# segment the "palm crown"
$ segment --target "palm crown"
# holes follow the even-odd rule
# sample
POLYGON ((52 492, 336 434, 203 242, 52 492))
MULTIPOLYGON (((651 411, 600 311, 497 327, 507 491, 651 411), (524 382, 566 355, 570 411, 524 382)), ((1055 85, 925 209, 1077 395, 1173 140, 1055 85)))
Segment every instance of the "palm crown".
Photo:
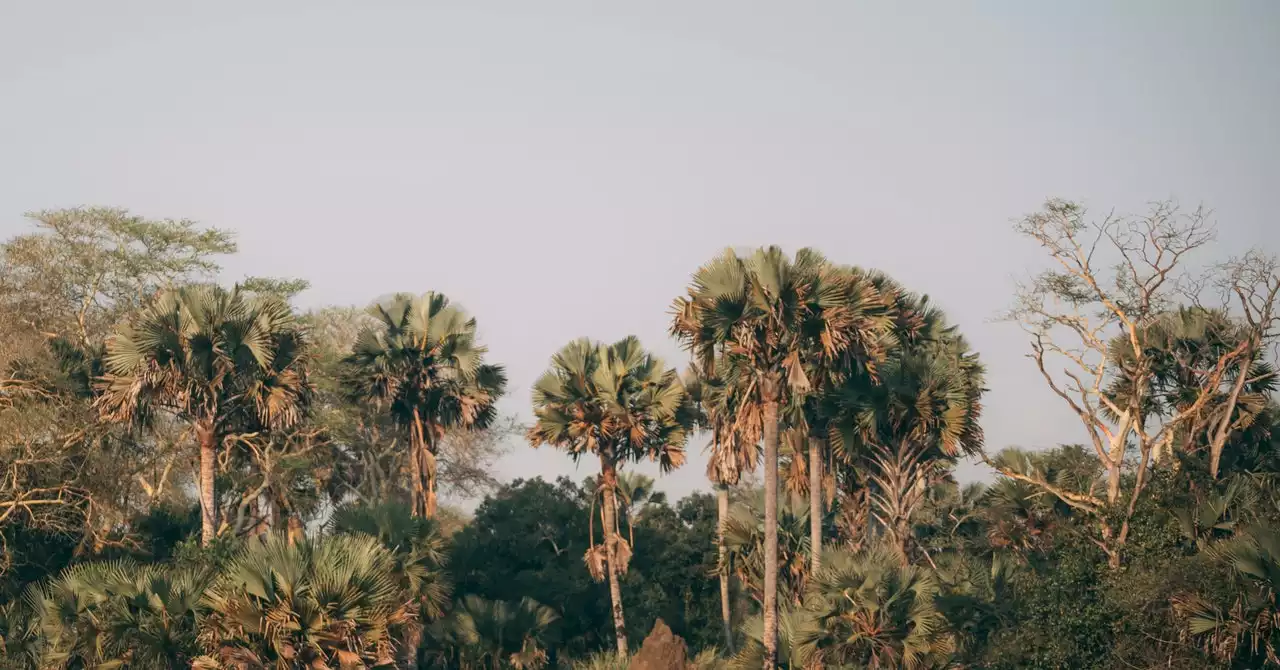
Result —
POLYGON ((487 349, 476 342, 476 321, 441 294, 430 292, 417 297, 401 293, 369 309, 379 323, 361 331, 346 361, 348 389, 356 400, 371 401, 388 411, 397 423, 409 431, 414 453, 412 463, 415 514, 431 516, 435 505, 435 454, 441 439, 449 429, 477 429, 489 426, 496 416, 496 401, 504 393, 507 379, 503 367, 483 362, 487 349))
POLYGON ((236 288, 229 291, 218 286, 198 285, 164 292, 132 322, 122 326, 108 340, 99 406, 107 417, 119 420, 144 420, 158 410, 169 410, 192 422, 210 422, 215 430, 252 426, 283 428, 298 422, 311 390, 305 371, 306 337, 286 303, 274 297, 248 294, 236 288))
POLYGON ((566 451, 576 460, 586 454, 594 454, 614 464, 645 459, 656 461, 665 472, 680 466, 685 460, 684 443, 694 417, 684 389, 674 369, 664 367, 662 360, 645 351, 634 336, 607 346, 584 339, 572 342, 554 356, 551 368, 535 384, 533 394, 535 422, 528 435, 532 445, 552 444, 566 451))

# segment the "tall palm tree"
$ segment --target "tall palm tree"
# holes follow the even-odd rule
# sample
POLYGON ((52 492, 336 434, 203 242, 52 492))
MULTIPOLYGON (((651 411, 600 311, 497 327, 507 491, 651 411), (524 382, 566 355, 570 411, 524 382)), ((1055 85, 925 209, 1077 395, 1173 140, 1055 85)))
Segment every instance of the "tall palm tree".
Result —
POLYGON ((731 386, 743 389, 735 412, 737 422, 758 421, 764 442, 765 517, 764 522, 766 568, 763 610, 766 668, 775 668, 777 643, 777 538, 779 411, 784 405, 804 398, 814 387, 806 372, 807 362, 819 351, 824 358, 836 360, 848 349, 873 361, 880 356, 883 333, 889 327, 885 319, 866 320, 853 306, 849 274, 832 266, 815 250, 801 249, 792 260, 778 247, 767 247, 742 257, 730 250, 698 269, 685 296, 675 300, 672 330, 704 368, 724 377, 731 386))
POLYGON ((624 463, 646 459, 658 462, 663 472, 679 467, 685 461, 684 444, 694 417, 684 389, 674 369, 666 368, 661 360, 643 349, 636 337, 628 337, 608 346, 581 338, 565 346, 552 358, 551 367, 536 383, 533 390, 534 423, 527 435, 533 447, 548 444, 568 452, 574 460, 589 455, 599 458, 601 472, 598 484, 603 496, 604 542, 600 549, 593 545, 585 557, 595 576, 603 564, 609 581, 618 653, 625 658, 628 648, 618 575, 626 569, 632 547, 618 535, 616 491, 619 467, 624 463))
POLYGON ((714 484, 717 495, 717 535, 716 540, 719 558, 717 568, 720 589, 722 622, 726 648, 732 654, 734 649, 730 580, 732 576, 729 551, 726 543, 725 534, 730 515, 729 489, 738 484, 743 473, 754 471, 759 458, 759 421, 735 422, 733 412, 736 405, 736 399, 732 389, 721 378, 709 373, 694 361, 685 375, 685 388, 697 412, 698 423, 711 434, 708 452, 707 478, 714 484))
POLYGON ((357 400, 368 401, 389 412, 394 421, 409 433, 412 509, 416 516, 433 517, 436 509, 437 453, 447 430, 481 429, 491 425, 496 416, 495 404, 505 390, 507 380, 503 367, 483 362, 487 349, 476 342, 476 321, 441 294, 429 292, 418 297, 402 293, 369 308, 378 323, 361 331, 346 362, 348 392, 357 400))
POLYGON ((105 419, 117 421, 145 421, 158 412, 168 412, 191 426, 199 446, 199 485, 202 514, 202 543, 210 544, 219 526, 214 485, 216 449, 233 432, 288 428, 299 421, 312 393, 306 370, 307 340, 287 304, 277 297, 248 294, 236 288, 229 291, 216 286, 200 285, 163 292, 132 321, 120 327, 106 342, 105 371, 97 404, 105 419))
POLYGON ((824 396, 825 410, 832 422, 830 434, 848 463, 861 470, 870 494, 873 514, 906 561, 908 549, 911 517, 924 501, 925 488, 941 477, 941 467, 962 455, 982 450, 981 396, 984 391, 982 365, 955 327, 947 324, 944 314, 928 305, 927 297, 906 301, 915 304, 905 309, 920 315, 921 328, 905 337, 882 363, 875 375, 854 373, 824 396))
POLYGON ((806 373, 815 389, 789 408, 794 417, 792 464, 805 466, 798 474, 808 478, 791 482, 793 489, 808 494, 810 509, 811 572, 815 574, 821 569, 822 543, 823 500, 829 473, 824 472, 824 464, 828 457, 832 417, 822 399, 852 377, 874 379, 879 358, 897 350, 901 343, 912 338, 920 323, 920 318, 903 299, 905 294, 902 288, 885 274, 856 267, 842 267, 834 270, 846 299, 842 316, 844 327, 854 330, 853 334, 865 343, 863 347, 830 348, 822 337, 814 338, 804 358, 806 373), (867 357, 866 350, 875 351, 876 357, 867 357), (805 443, 808 453, 802 451, 799 441, 805 443))

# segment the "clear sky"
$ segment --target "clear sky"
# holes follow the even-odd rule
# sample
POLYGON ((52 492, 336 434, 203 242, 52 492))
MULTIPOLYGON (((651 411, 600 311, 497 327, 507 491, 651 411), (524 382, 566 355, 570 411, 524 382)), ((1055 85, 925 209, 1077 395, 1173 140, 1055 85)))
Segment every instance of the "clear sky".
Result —
MULTIPOLYGON (((985 423, 989 446, 1047 446, 1084 437, 1023 357, 1026 343, 1016 327, 991 321, 1009 301, 1013 279, 1039 264, 1038 251, 1011 233, 1010 220, 1055 195, 1128 211, 1168 196, 1216 209, 1224 254, 1255 245, 1280 252, 1280 227, 1273 198, 1280 189, 1280 2, 743 2, 320 2, 77 2, 0 0, 0 238, 22 231, 24 211, 79 205, 119 205, 149 216, 186 217, 238 231, 243 251, 227 264, 227 279, 257 274, 303 277, 313 282, 301 305, 358 304, 392 291, 442 290, 476 315, 494 361, 507 364, 513 384, 507 409, 528 416, 529 387, 556 348, 579 335, 609 340, 633 333, 683 367, 685 357, 666 336, 667 310, 696 266, 727 245, 816 246, 834 260, 882 269, 941 303, 981 352, 990 370, 985 423)), ((501 477, 573 472, 566 457, 517 445, 497 466, 501 477)), ((700 439, 688 467, 663 482, 674 496, 704 485, 700 439)))

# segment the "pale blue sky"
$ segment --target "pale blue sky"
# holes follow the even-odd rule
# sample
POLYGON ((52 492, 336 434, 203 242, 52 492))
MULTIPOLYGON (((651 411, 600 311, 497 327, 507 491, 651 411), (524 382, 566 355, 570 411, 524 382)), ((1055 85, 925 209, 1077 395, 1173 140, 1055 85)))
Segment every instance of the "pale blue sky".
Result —
MULTIPOLYGON (((1008 303, 1013 278, 1039 263, 1037 251, 1010 232, 1009 221, 1054 195, 1127 210, 1169 195, 1215 208, 1226 253, 1254 245, 1280 252, 1280 229, 1272 199, 1280 182, 1280 2, 672 2, 612 3, 588 2, 7 2, 0 11, 0 238, 24 230, 23 211, 86 204, 123 206, 150 216, 188 217, 238 231, 244 252, 227 264, 229 280, 251 273, 300 276, 314 283, 302 305, 362 303, 388 291, 442 290, 476 314, 494 360, 508 365, 514 387, 507 408, 527 416, 529 386, 557 347, 579 335, 610 339, 633 333, 683 366, 684 357, 666 336, 666 310, 696 266, 726 245, 816 246, 838 261, 881 268, 942 303, 983 355, 991 371, 985 424, 989 447, 1049 445, 1083 436, 1029 368, 1020 331, 989 319, 1008 303)), ((517 445, 497 467, 503 477, 570 472, 566 457, 517 445)), ((703 485, 703 464, 698 457, 664 484, 676 496, 703 485)))

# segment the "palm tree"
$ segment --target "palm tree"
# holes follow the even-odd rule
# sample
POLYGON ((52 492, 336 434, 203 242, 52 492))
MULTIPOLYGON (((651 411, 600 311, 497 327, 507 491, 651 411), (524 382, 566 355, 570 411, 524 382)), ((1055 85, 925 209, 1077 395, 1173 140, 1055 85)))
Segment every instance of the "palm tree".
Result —
MULTIPOLYGON (((780 568, 776 573, 780 600, 784 606, 797 606, 801 603, 805 588, 810 578, 811 552, 808 517, 809 507, 806 500, 785 498, 780 502, 777 522, 778 534, 778 561, 780 568)), ((763 497, 757 495, 755 500, 733 505, 724 526, 724 542, 736 573, 748 594, 758 602, 763 602, 764 590, 767 574, 763 516, 760 512, 763 497)))
POLYGON ((846 299, 841 317, 846 327, 855 330, 854 334, 868 343, 862 348, 831 348, 821 337, 810 343, 811 349, 804 357, 806 373, 815 389, 788 410, 795 415, 792 436, 792 466, 803 464, 795 474, 808 477, 791 482, 794 490, 808 494, 810 507, 811 571, 815 574, 821 569, 822 545, 823 498, 829 473, 824 473, 824 463, 828 455, 832 419, 822 398, 854 376, 875 380, 878 358, 896 350, 902 342, 912 339, 920 326, 920 317, 905 299, 907 295, 900 286, 885 274, 856 267, 841 267, 837 271, 846 299), (877 358, 866 357, 864 348, 876 352, 877 358), (800 443, 807 445, 807 454, 803 455, 800 443))
POLYGON ((213 575, 207 570, 179 570, 157 565, 139 566, 129 561, 73 565, 47 584, 31 588, 26 596, 28 626, 32 626, 42 642, 29 648, 28 654, 39 656, 38 667, 111 667, 123 664, 137 668, 156 668, 188 667, 199 653, 197 641, 198 606, 213 575))
POLYGON ((330 531, 337 534, 364 535, 375 537, 394 556, 392 573, 403 592, 420 603, 419 617, 426 619, 442 616, 447 605, 452 588, 446 574, 448 541, 437 520, 414 516, 402 504, 384 503, 379 505, 342 507, 335 511, 329 522, 330 531))
POLYGON ((1234 603, 1224 608, 1197 594, 1188 594, 1174 599, 1174 609, 1184 618, 1185 634, 1200 644, 1208 655, 1234 667, 1271 667, 1280 663, 1280 607, 1276 604, 1280 589, 1280 534, 1268 526, 1250 529, 1238 536, 1209 548, 1209 555, 1229 566, 1236 577, 1237 596, 1234 603))
POLYGON ((930 308, 925 297, 906 309, 919 315, 922 326, 908 337, 882 362, 875 374, 852 374, 823 397, 824 411, 833 418, 830 433, 848 462, 862 468, 865 485, 869 485, 873 514, 906 561, 911 530, 911 517, 924 501, 925 490, 942 476, 942 467, 961 455, 980 452, 984 439, 980 423, 983 368, 962 337, 939 310, 930 308))
POLYGON ((625 572, 632 549, 618 534, 616 493, 619 465, 648 458, 657 462, 664 473, 684 463, 684 443, 694 418, 684 388, 674 369, 666 368, 660 359, 645 351, 635 337, 628 337, 608 346, 582 339, 569 343, 553 357, 550 369, 536 382, 533 392, 534 422, 527 435, 534 448, 547 443, 568 452, 575 461, 588 454, 599 458, 601 472, 598 485, 603 496, 604 542, 600 548, 592 545, 584 559, 598 580, 607 571, 619 656, 627 656, 627 641, 618 574, 625 572))
POLYGON ((817 575, 806 599, 805 608, 808 615, 796 629, 792 642, 801 657, 822 667, 902 668, 907 669, 948 667, 956 646, 956 640, 937 604, 939 587, 929 571, 913 566, 901 565, 892 551, 872 550, 859 553, 835 552, 828 556, 827 567, 817 575))
POLYGON ((95 403, 107 420, 145 422, 157 412, 167 412, 190 425, 198 441, 200 466, 199 487, 202 512, 202 542, 207 546, 217 533, 218 519, 214 482, 216 450, 231 433, 288 428, 298 422, 312 392, 306 370, 307 340, 287 304, 275 297, 246 294, 237 287, 229 291, 216 286, 202 285, 163 292, 145 309, 106 341, 105 374, 100 382, 101 394, 95 403))
POLYGON ((396 638, 414 618, 411 598, 397 587, 394 573, 395 557, 373 537, 337 535, 317 540, 291 543, 277 534, 252 542, 233 559, 206 596, 202 637, 211 655, 198 662, 202 666, 231 665, 242 667, 342 667, 384 665, 392 662, 396 638))
POLYGON ((719 578, 722 622, 726 648, 731 654, 734 650, 730 581, 732 573, 729 551, 725 538, 725 531, 730 515, 729 489, 738 484, 743 473, 754 471, 759 458, 759 421, 750 421, 737 425, 734 420, 733 409, 737 403, 734 395, 723 379, 709 373, 695 362, 690 367, 685 376, 685 386, 691 401, 698 412, 697 417, 700 425, 712 434, 708 449, 707 477, 714 484, 717 495, 717 511, 718 517, 716 542, 719 556, 717 570, 719 578))
POLYGON ((628 525, 629 541, 634 547, 634 522, 639 519, 641 513, 648 504, 661 504, 665 499, 665 494, 655 490, 655 478, 638 473, 619 472, 616 492, 621 503, 620 510, 628 525))
POLYGON ((743 257, 729 250, 696 271, 687 295, 675 300, 672 330, 704 369, 723 377, 730 386, 743 389, 735 410, 736 422, 759 422, 764 444, 765 519, 764 523, 766 567, 763 610, 766 669, 776 665, 777 593, 777 538, 779 411, 785 404, 803 400, 814 387, 805 370, 818 351, 825 360, 836 360, 849 351, 867 361, 880 358, 883 334, 889 329, 888 319, 865 319, 856 305, 850 274, 835 268, 814 250, 801 249, 792 260, 778 247, 767 247, 743 257))
POLYGON ((484 363, 486 348, 477 344, 475 320, 441 294, 430 292, 417 297, 402 293, 369 308, 378 323, 361 331, 346 362, 346 385, 353 399, 372 403, 388 411, 395 422, 409 433, 412 512, 428 518, 436 513, 437 453, 447 430, 484 429, 496 419, 495 403, 504 392, 507 381, 503 367, 484 363))
POLYGON ((553 610, 527 597, 517 602, 493 601, 470 595, 457 602, 449 617, 432 626, 431 637, 444 652, 443 665, 447 667, 474 668, 511 668, 515 670, 534 670, 547 666, 546 646, 549 629, 560 617, 553 610))

